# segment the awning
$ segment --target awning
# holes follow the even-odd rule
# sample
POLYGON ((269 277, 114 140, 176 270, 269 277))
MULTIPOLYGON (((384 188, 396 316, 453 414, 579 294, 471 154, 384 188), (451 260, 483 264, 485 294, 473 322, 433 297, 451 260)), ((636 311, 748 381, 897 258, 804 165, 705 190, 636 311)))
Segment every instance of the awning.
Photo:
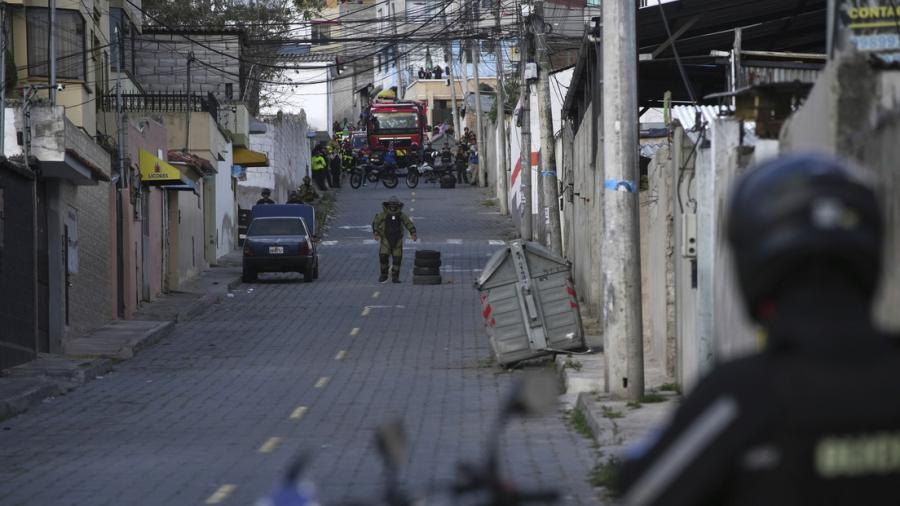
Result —
POLYGON ((245 148, 238 147, 234 149, 234 156, 233 158, 234 164, 241 165, 245 167, 265 167, 269 166, 269 161, 267 155, 264 153, 250 150, 245 148))
POLYGON ((181 171, 176 167, 160 159, 144 149, 139 149, 139 168, 141 180, 144 184, 161 185, 179 185, 184 183, 184 179, 181 171))
POLYGON ((191 180, 185 180, 184 182, 180 182, 171 184, 165 184, 159 185, 160 189, 171 191, 191 191, 199 195, 197 191, 196 183, 191 180))

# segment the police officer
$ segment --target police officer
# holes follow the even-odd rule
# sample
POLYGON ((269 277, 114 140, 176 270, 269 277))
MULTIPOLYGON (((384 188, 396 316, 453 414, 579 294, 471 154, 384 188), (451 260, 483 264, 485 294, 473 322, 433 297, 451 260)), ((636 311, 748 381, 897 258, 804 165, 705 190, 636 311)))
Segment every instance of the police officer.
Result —
POLYGON ((299 186, 297 190, 299 198, 304 202, 310 203, 314 201, 319 198, 318 194, 312 186, 311 182, 311 178, 308 176, 304 176, 303 183, 299 186))
POLYGON ((625 505, 662 504, 668 505, 897 504, 900 496, 900 355, 889 340, 874 327, 870 315, 881 271, 882 219, 874 194, 839 161, 820 155, 791 155, 756 167, 739 181, 730 205, 727 233, 746 310, 767 335, 762 352, 724 364, 711 372, 683 402, 668 427, 645 449, 628 456, 621 471, 621 488, 625 505))
POLYGON ((297 190, 293 190, 289 193, 289 197, 287 201, 287 204, 304 204, 304 201, 300 198, 300 194, 297 190))
POLYGON ((408 230, 413 241, 417 240, 416 228, 408 216, 402 213, 403 205, 396 196, 392 196, 389 200, 383 203, 383 211, 376 215, 372 224, 372 229, 376 240, 380 242, 379 256, 380 264, 380 273, 379 282, 386 282, 388 278, 388 271, 390 267, 392 283, 400 283, 399 276, 401 260, 402 262, 404 228, 408 230), (391 256, 393 262, 391 266, 391 256))
POLYGON ((313 154, 311 159, 313 180, 314 179, 320 191, 326 191, 327 189, 326 181, 328 176, 327 163, 324 153, 322 151, 318 151, 313 154))
POLYGON ((257 205, 264 204, 275 204, 276 202, 270 198, 271 190, 265 187, 261 192, 261 197, 256 203, 257 205))

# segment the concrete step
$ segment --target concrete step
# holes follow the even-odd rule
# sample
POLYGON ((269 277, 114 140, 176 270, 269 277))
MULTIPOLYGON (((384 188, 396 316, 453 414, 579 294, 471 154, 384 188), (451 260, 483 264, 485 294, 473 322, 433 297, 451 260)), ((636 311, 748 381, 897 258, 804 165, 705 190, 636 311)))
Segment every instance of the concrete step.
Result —
POLYGON ((76 384, 82 384, 108 372, 112 367, 112 360, 101 358, 91 359, 48 354, 41 354, 36 360, 5 370, 3 376, 14 378, 42 378, 76 384))
POLYGON ((57 382, 45 378, 35 377, 7 377, 0 380, 0 421, 24 412, 30 407, 40 402, 47 397, 58 395, 62 390, 57 382))

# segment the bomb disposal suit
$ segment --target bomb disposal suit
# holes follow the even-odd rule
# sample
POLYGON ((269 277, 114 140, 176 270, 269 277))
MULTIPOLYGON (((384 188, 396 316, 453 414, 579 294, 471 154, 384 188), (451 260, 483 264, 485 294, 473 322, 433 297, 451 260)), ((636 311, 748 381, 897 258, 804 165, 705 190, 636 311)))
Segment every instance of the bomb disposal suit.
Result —
POLYGON ((383 211, 376 215, 372 224, 372 229, 376 238, 380 243, 379 255, 381 275, 379 281, 383 282, 387 280, 389 265, 393 282, 399 282, 399 274, 403 251, 404 228, 408 230, 413 241, 417 240, 416 229, 409 217, 402 213, 402 204, 397 197, 392 197, 387 201, 383 203, 383 211), (390 266, 391 256, 394 264, 390 266))

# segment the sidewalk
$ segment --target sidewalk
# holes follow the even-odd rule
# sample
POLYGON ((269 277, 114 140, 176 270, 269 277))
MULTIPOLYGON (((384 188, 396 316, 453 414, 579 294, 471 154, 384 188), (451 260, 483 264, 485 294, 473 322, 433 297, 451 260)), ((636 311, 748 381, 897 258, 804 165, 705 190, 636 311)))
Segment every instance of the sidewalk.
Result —
POLYGON ((609 496, 608 488, 614 480, 616 466, 624 451, 644 438, 654 430, 662 426, 677 405, 679 397, 676 386, 667 382, 661 369, 648 364, 645 368, 645 395, 641 402, 629 402, 612 399, 604 393, 605 359, 602 351, 580 355, 559 355, 554 359, 565 389, 564 401, 569 407, 567 418, 570 428, 595 442, 597 453, 594 468, 589 471, 589 480, 602 496, 609 496))
POLYGON ((129 320, 114 320, 84 336, 68 340, 64 345, 64 355, 42 354, 34 361, 0 372, 0 420, 19 414, 48 398, 63 394, 112 370, 114 362, 131 358, 142 350, 158 342, 171 332, 176 324, 197 317, 211 305, 217 303, 240 283, 241 265, 241 252, 237 250, 221 258, 217 266, 211 267, 186 284, 179 290, 164 295, 152 302, 144 304, 129 320))

